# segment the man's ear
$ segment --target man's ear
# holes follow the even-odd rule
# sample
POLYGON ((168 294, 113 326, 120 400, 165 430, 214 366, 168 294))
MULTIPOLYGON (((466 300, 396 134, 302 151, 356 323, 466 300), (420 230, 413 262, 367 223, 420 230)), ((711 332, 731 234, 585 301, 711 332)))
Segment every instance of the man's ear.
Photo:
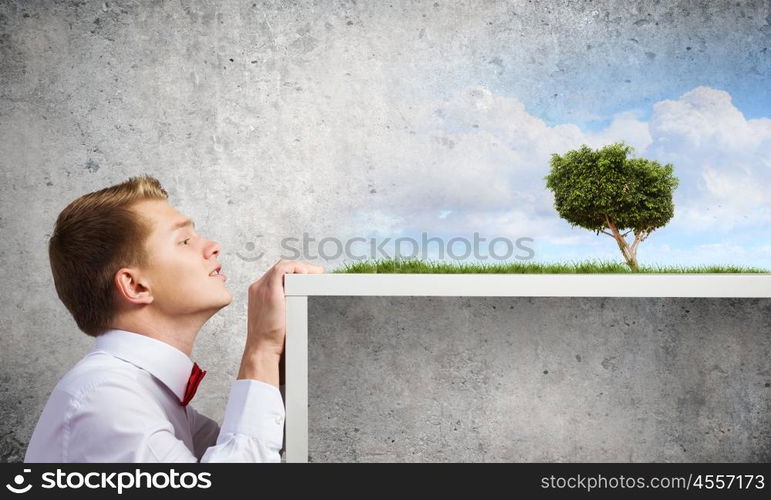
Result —
POLYGON ((149 304, 153 302, 153 298, 151 290, 146 285, 146 281, 142 276, 140 272, 137 268, 121 268, 116 273, 114 279, 118 293, 124 300, 134 304, 149 304))

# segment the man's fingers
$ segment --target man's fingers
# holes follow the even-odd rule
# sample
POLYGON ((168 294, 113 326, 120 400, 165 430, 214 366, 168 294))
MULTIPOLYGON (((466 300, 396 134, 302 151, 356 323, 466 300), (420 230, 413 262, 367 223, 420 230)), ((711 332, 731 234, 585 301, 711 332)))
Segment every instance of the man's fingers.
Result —
POLYGON ((280 261, 276 266, 276 271, 282 274, 314 274, 323 273, 325 268, 301 261, 280 261))
POLYGON ((325 272, 323 267, 304 262, 288 260, 281 260, 274 265, 272 271, 272 277, 271 281, 273 285, 279 285, 283 286, 284 281, 282 277, 286 274, 319 274, 325 272))

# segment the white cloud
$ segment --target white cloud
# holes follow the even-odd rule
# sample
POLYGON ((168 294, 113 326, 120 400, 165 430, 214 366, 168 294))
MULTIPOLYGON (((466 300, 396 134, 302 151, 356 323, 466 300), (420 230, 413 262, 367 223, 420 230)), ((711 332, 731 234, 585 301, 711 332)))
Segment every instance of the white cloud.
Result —
POLYGON ((733 104, 730 93, 708 87, 700 86, 686 93, 677 100, 665 100, 654 104, 650 125, 655 139, 663 150, 690 152, 706 150, 724 155, 738 154, 742 155, 758 148, 763 141, 771 138, 770 120, 746 120, 743 115, 733 104))
POLYGON ((607 130, 596 134, 583 133, 577 125, 567 124, 550 127, 538 118, 528 113, 518 100, 493 94, 483 87, 473 87, 458 93, 448 100, 419 103, 401 103, 398 113, 403 116, 411 133, 396 132, 368 143, 368 152, 377 162, 372 183, 382 187, 373 201, 368 199, 368 213, 388 212, 402 214, 409 224, 404 230, 435 230, 451 232, 476 231, 500 234, 516 234, 564 241, 570 226, 555 215, 551 194, 545 187, 544 177, 548 174, 550 156, 554 153, 563 153, 584 143, 598 146, 626 138, 644 146, 651 141, 632 114, 620 114, 607 130), (441 218, 434 214, 451 210, 453 215, 441 218))
POLYGON ((742 114, 733 104, 727 92, 706 87, 698 87, 675 101, 668 100, 655 104, 650 126, 653 142, 650 148, 651 157, 675 164, 675 173, 682 180, 675 198, 677 209, 672 225, 690 233, 707 232, 731 233, 740 227, 755 227, 771 225, 771 197, 767 195, 771 180, 771 119, 746 120, 742 114))
POLYGON ((606 129, 598 133, 590 135, 591 140, 588 144, 594 147, 600 147, 613 142, 618 141, 620 137, 628 144, 632 146, 638 151, 643 151, 649 147, 652 142, 649 126, 647 122, 638 119, 636 112, 630 111, 617 114, 606 129))

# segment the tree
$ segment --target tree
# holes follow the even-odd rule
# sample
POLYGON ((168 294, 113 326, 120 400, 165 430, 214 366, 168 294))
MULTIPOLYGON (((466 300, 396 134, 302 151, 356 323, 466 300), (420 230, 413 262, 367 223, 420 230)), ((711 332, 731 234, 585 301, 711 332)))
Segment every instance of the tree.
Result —
POLYGON ((613 237, 617 243, 627 264, 634 271, 638 271, 637 254, 638 245, 648 237, 652 231, 665 225, 674 216, 673 192, 680 182, 673 175, 673 166, 669 164, 663 165, 647 159, 627 157, 634 149, 622 142, 594 150, 585 145, 561 155, 552 154, 550 174, 545 177, 546 185, 554 194, 554 204, 559 215, 573 226, 578 226, 613 237), (631 232, 635 237, 631 243, 627 242, 626 237, 631 232))

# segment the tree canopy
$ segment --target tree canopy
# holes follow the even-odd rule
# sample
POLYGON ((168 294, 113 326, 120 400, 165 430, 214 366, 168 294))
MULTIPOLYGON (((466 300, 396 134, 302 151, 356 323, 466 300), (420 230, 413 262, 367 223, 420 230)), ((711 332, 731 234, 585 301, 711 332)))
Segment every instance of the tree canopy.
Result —
POLYGON ((553 192, 555 207, 560 216, 575 226, 580 226, 598 233, 602 232, 614 237, 631 267, 636 268, 636 248, 652 231, 665 225, 674 215, 673 193, 679 182, 673 174, 672 164, 661 165, 657 162, 642 158, 631 158, 632 147, 621 142, 594 150, 585 145, 561 155, 553 154, 551 160, 551 170, 546 178, 548 188, 553 192), (629 245, 623 238, 629 232, 635 233, 635 241, 629 245), (626 234, 619 234, 626 229, 626 234))

